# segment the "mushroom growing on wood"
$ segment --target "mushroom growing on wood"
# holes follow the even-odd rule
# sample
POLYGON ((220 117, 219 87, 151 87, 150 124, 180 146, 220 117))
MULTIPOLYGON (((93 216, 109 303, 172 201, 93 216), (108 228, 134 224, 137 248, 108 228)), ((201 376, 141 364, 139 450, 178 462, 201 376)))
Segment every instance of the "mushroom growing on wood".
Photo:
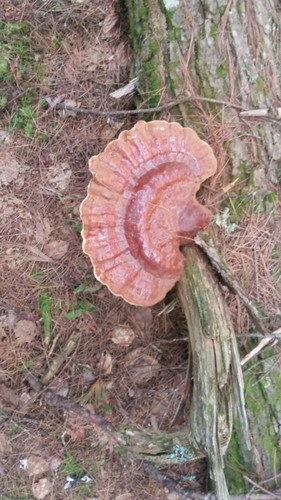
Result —
POLYGON ((139 121, 131 130, 122 132, 117 140, 112 141, 101 154, 90 159, 89 166, 93 176, 88 188, 88 194, 81 207, 83 250, 91 259, 96 278, 107 286, 113 294, 120 296, 133 305, 150 306, 159 302, 174 285, 178 279, 183 269, 184 257, 180 250, 180 246, 190 243, 198 230, 209 224, 211 217, 209 210, 197 201, 196 194, 202 182, 216 172, 217 163, 211 148, 190 128, 184 128, 178 124, 164 121, 155 121, 149 122, 139 121))

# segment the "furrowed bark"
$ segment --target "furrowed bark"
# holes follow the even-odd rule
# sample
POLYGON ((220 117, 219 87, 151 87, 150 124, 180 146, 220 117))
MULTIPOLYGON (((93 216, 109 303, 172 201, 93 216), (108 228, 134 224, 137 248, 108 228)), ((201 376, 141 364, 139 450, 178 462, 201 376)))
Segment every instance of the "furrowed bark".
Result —
MULTIPOLYGON (((212 116, 224 127, 217 146, 224 151, 231 175, 250 173, 255 178, 259 172, 263 180, 250 201, 257 206, 267 200, 274 201, 274 194, 267 190, 266 183, 276 184, 281 175, 280 121, 276 120, 275 103, 281 97, 280 32, 281 9, 277 0, 259 0, 255 2, 230 0, 126 0, 129 19, 134 61, 132 72, 138 79, 137 105, 152 107, 178 96, 202 97, 229 102, 229 106, 211 102, 196 100, 180 104, 172 113, 172 118, 197 130, 201 137, 207 140, 212 134, 208 126, 211 122, 202 120, 202 115, 212 116), (240 105, 242 109, 269 108, 270 121, 245 121, 230 104, 240 105)), ((244 376, 246 405, 243 399, 243 384, 236 341, 220 288, 199 249, 190 246, 186 251, 187 261, 184 274, 179 285, 179 292, 187 320, 194 363, 194 384, 190 428, 194 446, 207 454, 218 498, 224 500, 228 499, 227 484, 235 494, 245 490, 244 474, 254 477, 256 481, 275 476, 281 466, 279 439, 281 377, 277 368, 269 371, 265 355, 260 355, 257 367, 252 366, 244 376), (245 406, 249 417, 251 452, 247 447, 245 406), (223 465, 223 456, 228 446, 228 450, 223 465), (236 422, 232 433, 232 419, 236 422)))

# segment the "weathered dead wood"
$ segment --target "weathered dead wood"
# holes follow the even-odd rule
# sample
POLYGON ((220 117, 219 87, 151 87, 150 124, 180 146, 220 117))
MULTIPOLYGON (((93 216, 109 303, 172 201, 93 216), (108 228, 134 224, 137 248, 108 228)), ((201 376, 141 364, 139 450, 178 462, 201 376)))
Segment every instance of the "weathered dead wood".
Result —
POLYGON ((185 254, 186 258, 185 270, 179 283, 179 294, 186 317, 193 360, 193 395, 190 416, 191 435, 198 448, 205 452, 209 460, 211 472, 219 499, 228 498, 228 491, 224 474, 223 456, 228 446, 232 434, 233 416, 239 415, 245 441, 250 449, 247 419, 245 408, 243 380, 236 340, 229 314, 219 285, 210 266, 199 249, 194 246, 186 248, 185 254))

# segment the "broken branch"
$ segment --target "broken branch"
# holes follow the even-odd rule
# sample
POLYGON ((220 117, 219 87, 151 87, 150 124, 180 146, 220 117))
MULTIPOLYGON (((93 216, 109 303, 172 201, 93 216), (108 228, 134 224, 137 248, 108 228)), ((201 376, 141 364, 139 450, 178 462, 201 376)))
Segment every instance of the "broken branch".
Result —
POLYGON ((230 103, 226 101, 196 96, 185 96, 170 102, 169 102, 159 106, 148 108, 141 108, 130 110, 114 110, 104 111, 99 109, 91 108, 85 108, 76 106, 72 106, 61 103, 57 103, 51 107, 50 102, 46 101, 52 109, 57 109, 77 113, 98 116, 106 116, 104 117, 113 116, 138 115, 138 114, 159 112, 168 110, 181 104, 191 101, 207 102, 213 104, 217 104, 223 106, 230 107, 236 109, 240 111, 244 109, 242 106, 230 103))

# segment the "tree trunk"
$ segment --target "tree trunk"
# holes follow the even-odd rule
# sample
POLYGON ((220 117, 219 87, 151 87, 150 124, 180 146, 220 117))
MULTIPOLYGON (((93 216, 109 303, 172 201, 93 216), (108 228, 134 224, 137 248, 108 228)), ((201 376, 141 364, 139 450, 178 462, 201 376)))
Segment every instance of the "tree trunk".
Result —
MULTIPOLYGON (((221 164, 228 158, 229 175, 237 175, 250 170, 255 182, 262 178, 255 201, 257 205, 274 196, 266 186, 266 182, 276 184, 281 174, 280 122, 276 119, 276 101, 281 98, 280 27, 281 12, 280 2, 272 0, 189 0, 126 0, 128 10, 134 61, 133 76, 137 76, 138 104, 153 106, 178 97, 191 97, 188 102, 181 102, 172 112, 172 118, 197 130, 201 137, 211 143, 221 164), (252 124, 241 118, 240 109, 267 108, 267 120, 252 124)), ((250 427, 251 452, 247 447, 245 407, 243 397, 243 385, 236 341, 220 288, 208 264, 197 247, 187 247, 185 273, 179 285, 179 292, 188 323, 194 367, 194 385, 190 424, 194 446, 207 453, 218 499, 226 500, 228 496, 226 482, 235 494, 245 490, 244 474, 251 475, 257 481, 275 476, 281 466, 281 455, 279 443, 281 377, 277 368, 269 372, 262 355, 258 367, 251 366, 244 380, 247 413, 250 427), (228 449, 223 473, 223 455, 229 443, 228 449), (232 416, 236 421, 232 434, 232 416)))

